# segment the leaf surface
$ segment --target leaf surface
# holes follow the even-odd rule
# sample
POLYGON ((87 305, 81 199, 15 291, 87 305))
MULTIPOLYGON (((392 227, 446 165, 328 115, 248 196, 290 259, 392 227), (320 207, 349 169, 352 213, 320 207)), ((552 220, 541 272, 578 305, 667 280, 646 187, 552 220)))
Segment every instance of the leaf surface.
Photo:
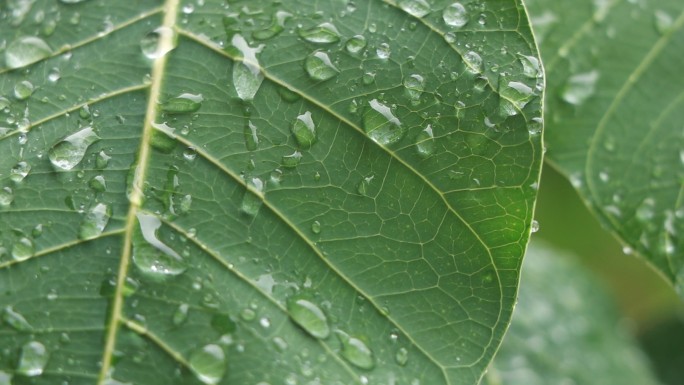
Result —
POLYGON ((519 265, 527 243, 541 162, 541 72, 530 65, 538 62, 525 13, 519 1, 464 2, 453 10, 452 2, 358 1, 134 1, 53 1, 3 2, 0 36, 7 37, 0 86, 8 105, 3 108, 0 172, 2 186, 0 288, 2 309, 0 374, 17 382, 87 384, 277 384, 477 384, 495 351, 510 318, 517 288, 519 265))
POLYGON ((569 255, 565 255, 547 244, 535 241, 531 244, 525 257, 519 299, 510 328, 486 378, 486 384, 527 385, 558 384, 571 383, 582 384, 603 383, 633 385, 657 384, 646 358, 628 332, 618 313, 613 299, 609 296, 604 287, 569 255))
POLYGON ((679 67, 684 60, 684 3, 677 0, 637 1, 588 1, 568 2, 533 0, 529 4, 549 81, 546 102, 546 122, 550 128, 545 136, 548 147, 548 159, 568 177, 603 223, 620 237, 628 253, 635 251, 653 264, 684 296, 684 202, 684 78, 679 67))

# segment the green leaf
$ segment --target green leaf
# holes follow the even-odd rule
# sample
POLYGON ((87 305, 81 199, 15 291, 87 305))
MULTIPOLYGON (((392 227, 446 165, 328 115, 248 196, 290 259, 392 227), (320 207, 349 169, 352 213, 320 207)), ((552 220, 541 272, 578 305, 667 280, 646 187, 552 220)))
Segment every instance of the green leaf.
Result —
POLYGON ((597 383, 635 385, 657 384, 645 357, 629 334, 619 316, 614 301, 595 278, 569 256, 545 244, 534 241, 530 247, 525 258, 519 300, 510 328, 484 382, 491 385, 593 384, 597 383))
POLYGON ((477 384, 506 331, 516 295, 520 262, 528 239, 542 155, 540 128, 542 78, 526 69, 530 61, 539 63, 523 7, 518 0, 463 2, 466 15, 442 14, 452 2, 332 1, 175 1, 3 1, 0 34, 11 45, 29 35, 41 39, 50 50, 18 50, 0 73, 3 127, 0 131, 0 294, 0 377, 39 384, 216 384, 320 384, 477 384), (48 357, 40 371, 21 372, 22 356, 40 351, 48 357))
POLYGON ((684 296, 684 166, 684 78, 679 67, 684 60, 684 2, 677 0, 663 0, 644 2, 587 0, 568 2, 548 0, 530 0, 529 5, 549 80, 546 107, 548 159, 568 177, 603 223, 620 237, 628 254, 633 251, 647 258, 684 296))

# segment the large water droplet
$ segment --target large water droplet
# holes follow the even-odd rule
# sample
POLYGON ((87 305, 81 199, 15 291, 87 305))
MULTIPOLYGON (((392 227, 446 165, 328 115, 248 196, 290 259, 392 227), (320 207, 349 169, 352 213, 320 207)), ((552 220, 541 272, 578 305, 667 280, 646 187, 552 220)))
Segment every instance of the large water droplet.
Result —
POLYGON ((293 16, 291 13, 284 11, 277 11, 271 21, 271 24, 267 28, 260 30, 252 32, 252 37, 257 40, 267 40, 272 38, 278 35, 283 31, 286 20, 293 16))
POLYGON ((102 234, 103 231, 112 216, 111 207, 103 203, 98 203, 88 211, 80 226, 79 233, 79 238, 85 240, 92 239, 97 237, 102 234))
POLYGON ((405 11, 413 16, 418 17, 422 17, 426 15, 430 12, 430 6, 426 0, 401 0, 398 5, 405 11))
POLYGON ((13 259, 17 261, 22 261, 27 259, 34 255, 35 250, 35 246, 33 242, 30 238, 22 236, 14 243, 11 252, 13 259))
POLYGON ((355 35, 348 40, 345 45, 347 51, 352 54, 356 54, 360 52, 366 47, 367 43, 366 38, 362 35, 355 35))
POLYGON ((24 100, 29 98, 33 94, 34 88, 33 84, 26 80, 17 83, 14 87, 14 95, 16 99, 20 100, 24 100))
POLYGON ((181 303, 176 309, 172 317, 172 322, 175 326, 179 326, 183 324, 187 320, 189 311, 189 305, 185 303, 181 303))
POLYGON ((344 358, 353 365, 361 369, 370 370, 374 368, 375 364, 372 350, 369 347, 365 342, 358 338, 349 335, 339 330, 336 332, 342 345, 342 351, 341 353, 344 358))
POLYGON ((435 141, 433 131, 431 125, 429 125, 416 136, 416 150, 419 156, 423 158, 428 158, 434 154, 435 148, 435 141))
POLYGON ((18 183, 22 182, 29 173, 31 169, 31 165, 24 161, 19 161, 10 171, 10 178, 13 182, 18 183))
POLYGON ((383 104, 376 99, 374 99, 368 103, 370 108, 366 108, 363 116, 364 130, 372 140, 382 145, 389 145, 397 142, 403 138, 405 132, 398 118, 396 118, 389 107, 383 104))
POLYGON ((144 240, 139 240, 134 244, 133 251, 133 261, 138 268, 144 273, 154 276, 175 276, 181 274, 186 270, 186 266, 181 256, 175 251, 158 239, 157 234, 157 230, 161 227, 161 223, 160 219, 153 215, 140 212, 136 215, 139 223, 142 236, 144 240))
POLYGON ((205 384, 211 385, 216 384, 222 379, 225 374, 226 366, 226 359, 224 351, 220 346, 213 344, 209 344, 194 352, 189 359, 189 364, 191 369, 197 378, 205 384))
POLYGON ((588 98, 592 96, 595 91, 595 85, 599 78, 599 73, 595 70, 589 72, 577 74, 570 77, 567 81, 562 91, 562 97, 564 101, 574 105, 582 105, 588 98))
POLYGON ((391 54, 391 48, 388 43, 381 43, 376 49, 376 54, 379 59, 385 60, 389 59, 389 58, 391 54))
POLYGON ((241 100, 248 101, 253 100, 263 81, 264 76, 261 70, 259 62, 256 55, 262 51, 264 44, 260 45, 255 48, 250 47, 244 37, 239 34, 235 34, 232 38, 231 43, 234 48, 238 51, 238 54, 243 60, 234 64, 232 76, 235 89, 238 96, 241 100))
POLYGON ((5 63, 8 68, 14 69, 26 66, 41 60, 51 55, 52 51, 45 41, 37 37, 29 36, 19 37, 7 46, 5 50, 5 63))
POLYGON ((309 29, 300 29, 298 32, 300 37, 301 37, 307 41, 314 43, 334 43, 340 41, 340 34, 335 26, 331 23, 325 22, 309 29))
POLYGON ((14 198, 13 190, 9 187, 5 187, 1 189, 0 190, 0 207, 7 207, 13 202, 14 198))
POLYGON ((324 81, 332 78, 339 74, 339 70, 332 63, 327 53, 320 51, 316 51, 307 56, 305 60, 305 69, 309 76, 314 80, 324 81))
POLYGON ((258 212, 261 206, 263 201, 261 195, 264 189, 264 184, 262 180, 258 178, 251 178, 247 183, 260 195, 258 195, 251 191, 246 191, 240 206, 240 211, 250 216, 255 216, 258 212))
POLYGON ((420 75, 416 74, 412 74, 404 79, 403 84, 405 88, 407 96, 411 99, 413 103, 418 102, 423 93, 425 85, 425 79, 420 75))
POLYGON ((469 19, 467 11, 463 5, 457 2, 456 2, 444 8, 442 17, 445 23, 450 26, 458 28, 462 27, 468 23, 469 19))
POLYGON ((541 77, 542 72, 541 71, 541 66, 538 59, 536 57, 519 54, 519 60, 523 66, 523 73, 526 77, 533 78, 537 78, 541 77))
POLYGON ((175 48, 177 43, 176 35, 173 29, 166 27, 160 27, 150 32, 141 39, 140 46, 143 53, 148 59, 156 59, 162 57, 175 48))
POLYGON ((164 103, 161 106, 162 111, 171 114, 179 114, 195 112, 199 110, 204 99, 201 94, 196 94, 184 93, 180 95, 169 99, 164 103))
POLYGON ((314 123, 311 117, 311 112, 308 111, 298 116, 297 117, 291 128, 291 130, 301 148, 309 148, 312 144, 316 142, 317 138, 316 133, 316 128, 314 123))
POLYGON ((281 165, 285 168, 296 168, 299 164, 300 163, 303 156, 302 155, 299 151, 295 151, 295 152, 289 155, 286 155, 281 158, 281 165))
POLYGON ((66 171, 70 170, 80 163, 90 145, 100 139, 99 138, 92 127, 88 126, 75 133, 68 136, 62 139, 52 146, 48 153, 49 158, 52 164, 56 169, 66 171))
POLYGON ((463 55, 463 59, 468 68, 469 71, 475 73, 483 73, 483 61, 480 55, 473 51, 468 51, 463 55))
POLYGON ((49 355, 45 347, 42 343, 36 341, 32 341, 23 345, 21 352, 21 354, 17 368, 17 373, 21 374, 28 377, 38 376, 42 374, 45 367, 49 359, 49 355))
POLYGON ((31 331, 33 328, 24 317, 23 315, 15 311, 11 306, 6 306, 3 311, 3 321, 11 327, 18 331, 31 331))
POLYGON ((326 315, 319 306, 305 298, 295 296, 288 299, 287 302, 287 309, 289 314, 293 321, 303 328, 306 332, 316 338, 324 339, 328 337, 330 333, 330 329, 326 315))

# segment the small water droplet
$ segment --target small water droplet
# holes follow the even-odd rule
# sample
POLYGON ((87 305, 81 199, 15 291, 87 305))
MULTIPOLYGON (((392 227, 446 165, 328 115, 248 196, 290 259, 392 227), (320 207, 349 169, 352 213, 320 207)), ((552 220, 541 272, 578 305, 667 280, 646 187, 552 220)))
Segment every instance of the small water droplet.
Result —
POLYGON ((530 228, 531 233, 535 233, 539 231, 540 225, 539 227, 539 223, 537 220, 533 220, 531 224, 531 230, 530 228))
POLYGON ((140 234, 134 239, 133 256, 132 258, 134 263, 142 272, 151 276, 161 277, 168 276, 175 276, 181 274, 186 270, 186 266, 181 256, 158 238, 157 231, 161 226, 161 220, 153 215, 140 212, 136 214, 140 227, 140 234), (142 234, 142 239, 138 236, 142 234))
POLYGON ((98 192, 102 192, 106 191, 106 182, 105 178, 101 175, 95 175, 89 182, 89 187, 93 189, 94 191, 98 192))
POLYGON ((143 53, 148 59, 156 59, 162 57, 175 48, 177 42, 176 35, 173 29, 166 27, 160 27, 150 32, 141 39, 140 46, 143 53))
POLYGON ((362 75, 362 82, 364 85, 368 85, 372 84, 375 80, 376 74, 377 73, 373 71, 371 72, 367 72, 362 75))
POLYGON ((43 372, 44 368, 48 361, 49 355, 45 347, 42 343, 36 341, 32 341, 22 345, 21 354, 17 368, 17 373, 21 374, 28 377, 40 376, 43 372))
POLYGON ((532 56, 526 56, 518 53, 519 60, 523 67, 523 73, 526 77, 531 78, 537 78, 541 77, 542 72, 541 71, 541 66, 538 59, 532 56))
POLYGON ((324 339, 328 337, 330 333, 330 329, 326 315, 319 306, 307 299, 300 296, 289 297, 287 301, 287 308, 289 315, 293 321, 303 328, 305 331, 315 338, 324 339))
POLYGON ((407 349, 402 347, 396 352, 395 357, 396 362, 401 366, 405 366, 407 364, 408 360, 408 351, 407 349))
POLYGON ((342 345, 341 355, 350 363, 355 366, 362 369, 369 370, 373 369, 375 366, 375 362, 372 350, 369 347, 364 341, 359 338, 351 336, 339 330, 336 332, 342 345))
POLYGON ((391 53, 391 48, 388 43, 381 43, 376 49, 376 54, 379 59, 386 60, 390 57, 391 53))
POLYGON ((295 152, 289 155, 286 155, 281 158, 281 163, 282 167, 287 168, 294 168, 298 166, 301 161, 302 157, 302 155, 299 151, 295 151, 295 152))
POLYGON ((347 51, 352 54, 357 54, 365 48, 367 44, 366 38, 362 35, 355 35, 348 40, 345 45, 347 51))
POLYGON ((263 194, 264 187, 264 183, 258 178, 251 178, 247 183, 255 190, 257 194, 251 191, 245 191, 242 202, 241 201, 240 211, 250 216, 255 216, 258 212, 260 208, 263 201, 262 200, 261 194, 263 194))
POLYGON ((315 51, 306 57, 304 65, 306 71, 311 79, 321 81, 329 80, 339 74, 339 70, 334 66, 327 53, 320 51, 315 51))
POLYGON ((7 207, 13 202, 14 198, 13 190, 9 187, 5 187, 1 189, 0 190, 0 207, 7 207))
POLYGON ((24 161, 19 161, 10 171, 10 178, 13 182, 17 183, 21 183, 24 179, 29 173, 31 169, 31 165, 24 161))
POLYGON ((196 159, 197 157, 197 150, 193 147, 187 147, 183 152, 183 158, 188 161, 192 161, 196 159))
POLYGON ((467 51, 463 56, 463 61, 467 66, 469 71, 473 73, 482 73, 484 68, 483 65, 483 61, 480 55, 473 51, 467 51))
POLYGON ((259 138, 257 132, 257 127, 249 120, 244 129, 244 134, 245 144, 248 151, 253 151, 257 149, 259 142, 259 138))
POLYGON ((654 13, 655 22, 656 30, 662 35, 666 34, 672 27, 674 23, 672 16, 662 10, 656 10, 654 13))
POLYGON ((405 131, 398 118, 394 115, 389 107, 383 104, 376 99, 369 102, 369 108, 366 108, 363 117, 364 130, 372 140, 382 145, 390 145, 395 143, 403 138, 405 131))
POLYGON ((427 125, 427 127, 416 136, 416 150, 419 156, 425 159, 433 155, 435 150, 435 141, 433 131, 431 125, 427 125))
POLYGON ((326 22, 318 25, 309 29, 300 29, 298 32, 299 36, 305 40, 313 43, 326 44, 338 42, 340 39, 340 34, 335 26, 331 23, 326 22))
POLYGON ((51 69, 48 74, 48 80, 53 83, 56 83, 61 77, 60 69, 55 67, 51 69))
POLYGON ((372 176, 367 177, 362 179, 357 186, 357 193, 363 196, 367 196, 368 194, 368 190, 372 181, 374 178, 373 174, 372 176))
POLYGON ((291 130, 300 146, 305 149, 311 147, 311 145, 315 143, 317 139, 316 132, 316 128, 314 123, 311 117, 311 112, 308 111, 303 114, 299 115, 291 127, 291 130))
POLYGON ((110 220, 112 213, 111 208, 109 205, 102 203, 98 203, 89 210, 81 223, 79 231, 79 238, 83 240, 93 239, 101 235, 104 229, 110 220))
POLYGON ((264 45, 262 44, 254 48, 250 47, 244 37, 239 34, 234 34, 231 41, 232 46, 238 51, 236 55, 242 58, 241 62, 234 63, 232 75, 233 83, 237 94, 240 99, 245 101, 249 101, 253 100, 263 81, 264 77, 258 60, 256 55, 262 51, 264 45))
POLYGON ((599 72, 595 70, 589 72, 577 74, 570 77, 563 88, 562 93, 562 99, 568 103, 575 105, 581 105, 590 97, 594 94, 596 82, 599 80, 599 72))
POLYGON ((19 100, 24 100, 28 98, 33 94, 34 88, 33 84, 26 80, 17 83, 14 87, 14 96, 19 100))
POLYGON ((272 38, 276 36, 281 33, 284 29, 285 24, 286 20, 294 16, 290 13, 285 11, 277 11, 271 20, 271 24, 264 29, 252 32, 252 37, 256 40, 267 40, 272 38))
POLYGON ((424 90, 425 84, 425 79, 420 75, 416 74, 412 74, 404 79, 403 84, 406 90, 406 94, 414 103, 420 100, 424 90))
POLYGON ((8 325, 18 331, 31 331, 33 328, 24 317, 23 315, 16 311, 10 306, 6 306, 3 310, 3 315, 2 320, 8 325))
POLYGON ((10 69, 14 69, 26 66, 39 61, 47 57, 52 54, 52 51, 45 41, 37 37, 31 36, 24 36, 16 39, 5 48, 5 65, 10 69))
POLYGON ((49 159, 54 167, 59 170, 67 171, 73 169, 83 158, 88 148, 93 143, 100 139, 99 138, 92 127, 88 126, 62 139, 52 146, 48 152, 49 159))
POLYGON ((252 321, 256 318, 256 313, 253 309, 249 308, 244 308, 240 313, 240 317, 245 321, 251 322, 252 321))
POLYGON ((405 11, 411 15, 417 17, 422 17, 426 15, 431 11, 429 3, 425 0, 401 0, 398 5, 405 11))
POLYGON ((22 236, 14 243, 11 252, 12 258, 17 261, 23 261, 29 258, 34 255, 35 250, 35 246, 32 240, 28 237, 22 236))
POLYGON ((194 352, 189 359, 190 368, 198 379, 205 384, 212 385, 216 384, 224 377, 226 366, 226 359, 224 351, 220 346, 213 344, 209 344, 194 352))
POLYGON ((636 218, 641 222, 649 223, 655 216, 655 200, 651 198, 646 198, 637 208, 635 214, 636 218))
POLYGON ((202 94, 183 93, 175 97, 169 99, 161 105, 161 110, 169 114, 179 114, 195 112, 199 110, 204 99, 203 98, 202 94))
POLYGON ((311 231, 315 234, 320 234, 321 230, 321 223, 318 221, 314 221, 311 226, 311 231))
POLYGON ((456 2, 444 8, 442 16, 445 23, 451 27, 460 28, 466 25, 469 21, 469 17, 467 11, 463 5, 458 2, 456 2))

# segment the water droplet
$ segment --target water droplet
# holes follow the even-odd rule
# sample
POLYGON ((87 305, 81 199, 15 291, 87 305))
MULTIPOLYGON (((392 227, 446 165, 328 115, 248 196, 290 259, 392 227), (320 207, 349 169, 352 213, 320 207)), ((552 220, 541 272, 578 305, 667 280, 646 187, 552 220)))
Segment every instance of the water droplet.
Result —
POLYGON ((316 338, 324 339, 328 337, 330 333, 330 329, 326 315, 319 306, 305 298, 298 296, 288 298, 287 303, 287 308, 289 315, 293 321, 303 328, 307 333, 316 338))
POLYGON ((8 325, 18 331, 30 331, 34 328, 30 325, 21 313, 16 312, 11 306, 6 306, 3 311, 3 315, 2 320, 8 325))
POLYGON ((563 88, 562 93, 562 99, 568 103, 575 105, 581 105, 590 97, 594 94, 596 82, 599 80, 599 72, 595 70, 589 72, 577 74, 570 77, 563 88))
POLYGON ((422 17, 426 15, 430 12, 430 6, 426 0, 401 0, 398 5, 405 11, 411 15, 417 17, 422 17))
POLYGON ((135 239, 133 250, 133 261, 138 268, 144 273, 157 277, 174 276, 181 274, 186 270, 186 266, 181 256, 175 251, 158 239, 157 234, 157 230, 161 227, 161 223, 160 219, 153 215, 140 212, 136 214, 140 227, 140 232, 143 239, 135 239))
POLYGON ((373 174, 372 176, 367 177, 362 179, 357 186, 357 193, 361 195, 366 196, 368 195, 368 190, 372 181, 374 178, 373 174))
POLYGON ((262 199, 261 194, 263 194, 264 186, 263 182, 258 178, 253 178, 248 181, 248 184, 256 190, 257 194, 251 191, 246 191, 240 206, 240 211, 250 216, 255 216, 258 212, 260 208, 262 203, 262 199))
POLYGON ((285 102, 292 103, 300 99, 300 95, 296 92, 284 86, 280 86, 282 87, 278 87, 278 92, 281 97, 285 102))
POLYGON ((423 158, 428 158, 434 154, 435 148, 435 141, 433 131, 431 125, 427 125, 427 127, 416 136, 416 150, 418 155, 423 158))
POLYGON ((288 345, 286 341, 283 338, 279 337, 274 337, 273 340, 273 342, 277 349, 281 352, 285 351, 288 347, 288 345))
POLYGON ((180 95, 172 98, 171 98, 161 105, 161 109, 165 112, 171 114, 179 114, 195 112, 199 110, 204 99, 201 94, 196 94, 184 93, 180 95))
POLYGON ((267 40, 272 38, 276 36, 281 33, 284 29, 285 24, 286 20, 293 16, 291 13, 283 11, 277 11, 271 21, 271 24, 267 28, 260 30, 252 32, 252 37, 256 40, 267 40))
POLYGON ((24 161, 19 161, 10 171, 10 178, 13 182, 18 183, 22 182, 29 173, 31 169, 31 165, 24 161))
POLYGON ((413 74, 404 79, 403 84, 405 88, 407 96, 414 102, 419 101, 423 93, 425 85, 425 80, 422 76, 417 74, 413 74))
POLYGON ((220 346, 213 344, 209 344, 194 352, 189 359, 190 368, 198 379, 205 384, 211 385, 216 384, 222 379, 225 373, 226 365, 226 359, 224 351, 220 346))
POLYGON ((389 107, 383 104, 376 99, 374 99, 368 103, 370 108, 366 108, 363 117, 364 130, 372 140, 382 145, 388 145, 396 143, 403 138, 405 132, 398 118, 396 118, 389 107))
POLYGON ((304 148, 308 148, 317 141, 316 128, 314 123, 311 117, 311 112, 308 111, 298 116, 297 117, 291 128, 291 131, 294 135, 300 147, 304 148))
POLYGON ((0 190, 0 207, 7 207, 11 204, 14 199, 14 197, 13 190, 9 187, 5 187, 1 189, 0 190))
POLYGON ((467 51, 463 56, 463 61, 467 66, 469 71, 473 73, 483 73, 483 61, 480 55, 473 51, 467 51))
POLYGON ((5 50, 5 65, 10 69, 14 69, 26 66, 39 61, 51 55, 52 51, 45 41, 37 37, 29 36, 19 37, 7 46, 5 50))
POLYGON ((192 161, 196 159, 197 155, 197 150, 193 147, 187 147, 183 152, 183 158, 188 161, 192 161))
POLYGON ((264 44, 260 45, 255 48, 250 47, 244 37, 239 34, 235 34, 232 38, 231 43, 234 48, 238 51, 237 55, 242 58, 242 61, 234 64, 232 76, 235 89, 238 96, 241 100, 248 101, 253 100, 263 81, 264 76, 261 70, 259 62, 256 55, 262 51, 264 44))
POLYGON ((32 341, 23 345, 21 352, 21 354, 17 368, 17 373, 21 374, 28 377, 32 377, 41 375, 49 359, 49 355, 45 347, 42 343, 36 341, 32 341))
POLYGON ((178 306, 174 312, 173 316, 172 317, 172 321, 175 326, 179 326, 183 324, 187 320, 189 311, 189 305, 184 303, 178 306))
POLYGON ((362 35, 355 35, 348 40, 345 45, 347 51, 352 54, 357 54, 365 48, 367 44, 366 38, 362 35))
POLYGON ((335 26, 331 23, 326 22, 306 30, 300 29, 298 32, 299 36, 305 40, 314 43, 334 43, 340 41, 340 34, 335 26))
POLYGON ((20 237, 18 241, 14 243, 11 252, 13 259, 17 261, 22 261, 27 259, 34 255, 35 247, 33 242, 30 238, 26 237, 20 237))
POLYGON ((99 138, 92 127, 88 126, 62 139, 52 146, 48 153, 49 158, 52 164, 56 169, 66 171, 73 169, 83 158, 88 148, 93 143, 100 139, 99 138))
POLYGON ((143 53, 148 59, 156 59, 162 57, 175 48, 177 42, 174 30, 167 27, 160 27, 150 32, 141 39, 140 46, 143 53))
POLYGON ((19 100, 24 100, 30 97, 33 93, 34 87, 32 83, 26 80, 17 83, 14 87, 14 96, 19 100))
POLYGON ((290 155, 286 155, 281 158, 281 165, 285 168, 294 168, 298 166, 301 161, 302 157, 302 155, 299 151, 295 151, 294 153, 290 155))
POLYGON ((372 84, 375 80, 376 74, 376 72, 372 71, 374 72, 367 72, 362 75, 362 82, 364 85, 368 85, 372 84))
POLYGON ((112 213, 111 208, 109 205, 102 203, 98 203, 87 212, 80 226, 79 233, 79 238, 83 240, 93 239, 101 235, 104 229, 110 220, 112 213))
POLYGON ((519 55, 519 60, 523 66, 523 73, 526 77, 531 78, 537 78, 541 77, 542 72, 541 71, 541 66, 538 59, 532 56, 526 56, 521 54, 517 54, 519 55))
POLYGON ((408 360, 408 351, 407 349, 402 347, 396 352, 395 357, 396 362, 401 366, 405 366, 407 364, 408 360))
POLYGON ((318 221, 314 221, 311 226, 311 231, 315 234, 320 234, 321 230, 321 223, 318 221))
POLYGON ((53 83, 55 83, 61 78, 61 74, 59 69, 55 67, 51 69, 48 74, 48 80, 53 83))
POLYGON ((637 219, 641 222, 648 222, 652 220, 655 216, 655 200, 651 198, 647 198, 637 207, 635 215, 637 219))
POLYGON ((654 13, 656 30, 662 35, 666 34, 672 27, 674 23, 672 16, 662 10, 656 10, 654 13))
POLYGON ((305 62, 305 69, 309 76, 314 80, 324 81, 332 78, 339 74, 339 70, 332 63, 327 53, 320 51, 315 51, 306 57, 305 62))
POLYGON ((89 187, 93 189, 94 191, 98 192, 102 192, 106 191, 106 182, 105 178, 101 175, 97 175, 92 178, 89 182, 89 187))
POLYGON ((96 168, 98 169, 102 169, 106 168, 111 157, 107 155, 104 151, 100 151, 97 156, 96 159, 96 168))
POLYGON ((259 142, 259 138, 257 132, 257 127, 249 120, 244 129, 244 134, 245 144, 248 151, 253 151, 257 149, 259 142))
POLYGON ((530 228, 531 233, 535 233, 539 231, 540 225, 539 227, 539 223, 537 220, 533 220, 531 224, 531 230, 530 228))
POLYGON ((456 2, 444 8, 442 16, 445 23, 451 27, 460 28, 468 23, 469 19, 467 11, 463 5, 458 2, 456 2))
POLYGON ((508 82, 507 86, 500 90, 500 94, 507 99, 513 103, 516 107, 520 109, 524 108, 529 101, 533 95, 533 89, 525 84, 521 82, 510 81, 512 82, 508 82))
POLYGON ((253 309, 249 308, 244 308, 240 313, 240 317, 245 321, 249 321, 247 322, 253 321, 256 317, 256 313, 253 309))
POLYGON ((176 139, 175 128, 170 126, 166 122, 160 123, 152 122, 151 125, 154 129, 152 132, 150 140, 150 145, 157 150, 163 153, 169 153, 175 148, 176 144, 176 139))
POLYGON ((360 339, 349 335, 339 330, 336 332, 342 345, 342 349, 341 354, 348 362, 357 367, 362 369, 369 370, 373 369, 375 365, 374 359, 372 351, 366 343, 360 339))
POLYGON ((386 60, 390 57, 391 53, 391 49, 388 43, 381 43, 376 49, 376 54, 379 59, 386 60))

